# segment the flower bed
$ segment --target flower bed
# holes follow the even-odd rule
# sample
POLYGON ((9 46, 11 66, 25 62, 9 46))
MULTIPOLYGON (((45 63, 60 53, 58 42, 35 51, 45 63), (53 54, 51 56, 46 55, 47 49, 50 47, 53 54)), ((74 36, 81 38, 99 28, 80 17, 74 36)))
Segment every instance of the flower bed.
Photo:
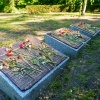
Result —
POLYGON ((39 92, 39 91, 43 86, 47 86, 53 79, 57 74, 60 71, 57 69, 64 67, 64 64, 66 64, 69 58, 57 51, 52 48, 46 44, 39 40, 34 38, 34 39, 21 42, 18 43, 13 45, 12 48, 4 48, 0 49, 0 71, 1 69, 0 76, 0 82, 5 81, 0 85, 4 85, 3 88, 0 86, 1 89, 9 95, 12 99, 17 98, 18 100, 22 100, 23 97, 23 100, 33 100, 38 96, 39 92), (9 86, 4 88, 5 85, 9 85, 9 86), (36 94, 32 94, 33 91, 36 94), (3 78, 3 79, 1 78, 2 76, 3 78), (35 90, 36 88, 36 92, 35 90), (11 93, 12 91, 12 95, 11 93), (57 73, 54 73, 55 72, 57 73), (11 80, 8 80, 9 79, 11 80), (33 95, 35 96, 32 96, 33 95))
POLYGON ((80 32, 78 31, 74 31, 67 28, 62 28, 57 30, 56 30, 50 33, 47 33, 45 36, 45 42, 54 48, 65 54, 69 54, 71 56, 77 57, 77 54, 78 52, 84 45, 86 43, 90 40, 90 38, 84 35, 80 34, 80 32))
POLYGON ((73 31, 74 30, 80 31, 81 33, 88 36, 92 38, 93 37, 97 35, 100 31, 100 29, 96 27, 95 27, 90 24, 83 22, 81 22, 76 24, 70 25, 70 27, 73 31))

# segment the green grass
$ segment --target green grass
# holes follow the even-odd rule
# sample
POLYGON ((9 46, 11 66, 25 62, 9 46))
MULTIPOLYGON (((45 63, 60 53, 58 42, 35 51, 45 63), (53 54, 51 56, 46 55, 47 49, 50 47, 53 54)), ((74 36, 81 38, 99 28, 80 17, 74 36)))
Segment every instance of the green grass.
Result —
MULTIPOLYGON (((35 15, 34 13, 34 15, 24 14, 1 14, 0 17, 0 29, 1 33, 3 32, 3 34, 4 35, 0 34, 0 40, 2 41, 3 43, 1 43, 0 41, 0 47, 5 46, 6 46, 6 43, 4 43, 5 42, 7 41, 7 44, 9 44, 9 39, 11 39, 11 40, 16 42, 17 41, 24 40, 27 36, 28 35, 36 37, 41 37, 41 36, 43 37, 43 35, 39 34, 37 36, 36 31, 49 31, 57 29, 63 27, 69 27, 71 23, 72 24, 75 23, 79 21, 81 21, 81 19, 76 19, 80 17, 78 17, 78 13, 48 13, 44 14, 39 14, 35 15), (3 41, 1 38, 2 38, 4 39, 3 41)), ((94 15, 99 16, 98 14, 92 14, 88 13, 85 15, 96 16, 94 15)), ((95 26, 100 26, 99 22, 97 21, 96 20, 95 26)), ((84 21, 88 21, 91 22, 87 19, 82 20, 84 21)), ((43 40, 43 38, 41 39, 43 40)))
MULTIPOLYGON (((77 59, 71 59, 68 66, 66 66, 66 69, 64 69, 62 74, 57 77, 54 81, 42 94, 39 99, 40 100, 47 100, 46 97, 51 98, 51 99, 54 98, 58 97, 59 99, 60 100, 66 100, 67 97, 68 99, 69 100, 96 100, 96 98, 98 95, 98 89, 99 85, 100 75, 98 74, 100 69, 100 60, 99 62, 100 56, 100 33, 98 36, 90 41, 83 51, 82 51, 77 59)), ((29 38, 36 37, 42 39, 40 40, 44 40, 44 35, 45 34, 48 32, 46 31, 51 31, 56 29, 64 27, 68 27, 72 24, 76 23, 80 21, 83 21, 91 23, 98 27, 100 27, 100 14, 86 13, 85 19, 84 17, 79 17, 79 13, 47 13, 45 14, 30 15, 28 14, 0 14, 0 47, 8 46, 9 45, 14 43, 18 41, 21 41, 27 38, 29 38), (36 30, 37 31, 45 31, 45 32, 43 35, 43 33, 37 34, 36 30)))

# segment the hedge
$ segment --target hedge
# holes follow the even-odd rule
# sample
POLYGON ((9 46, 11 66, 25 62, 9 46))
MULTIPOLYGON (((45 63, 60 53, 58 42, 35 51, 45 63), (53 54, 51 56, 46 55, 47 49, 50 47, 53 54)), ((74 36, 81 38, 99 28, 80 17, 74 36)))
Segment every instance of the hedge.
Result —
POLYGON ((64 12, 68 11, 69 7, 67 7, 64 5, 28 5, 27 7, 26 5, 27 13, 32 14, 43 13, 56 12, 64 12))

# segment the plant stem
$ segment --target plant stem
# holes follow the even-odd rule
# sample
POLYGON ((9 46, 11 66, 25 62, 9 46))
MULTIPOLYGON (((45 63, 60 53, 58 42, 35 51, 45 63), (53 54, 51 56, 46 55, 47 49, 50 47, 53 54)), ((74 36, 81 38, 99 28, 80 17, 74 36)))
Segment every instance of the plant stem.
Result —
POLYGON ((42 70, 37 69, 32 66, 27 62, 29 61, 26 61, 23 57, 22 60, 26 62, 29 66, 35 70, 40 71, 38 72, 42 72, 42 70))

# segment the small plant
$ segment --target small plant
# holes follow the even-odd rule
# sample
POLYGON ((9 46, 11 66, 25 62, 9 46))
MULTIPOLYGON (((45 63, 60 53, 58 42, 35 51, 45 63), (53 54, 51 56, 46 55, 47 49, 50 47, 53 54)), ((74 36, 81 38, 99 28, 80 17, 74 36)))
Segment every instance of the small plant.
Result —
POLYGON ((80 99, 83 100, 94 100, 95 99, 95 95, 94 91, 88 91, 84 92, 80 99))
POLYGON ((61 87, 61 83, 57 82, 58 81, 54 81, 50 86, 50 88, 55 89, 57 89, 61 87))
POLYGON ((64 78, 64 79, 67 83, 69 80, 69 75, 65 75, 64 78))
POLYGON ((100 70, 100 66, 93 66, 93 69, 97 71, 98 73, 100 70))
POLYGON ((87 82, 87 78, 83 75, 81 75, 76 78, 82 82, 82 83, 86 83, 87 82))
POLYGON ((63 96, 66 98, 75 98, 75 94, 74 96, 73 91, 72 89, 68 90, 67 92, 63 93, 63 96))

